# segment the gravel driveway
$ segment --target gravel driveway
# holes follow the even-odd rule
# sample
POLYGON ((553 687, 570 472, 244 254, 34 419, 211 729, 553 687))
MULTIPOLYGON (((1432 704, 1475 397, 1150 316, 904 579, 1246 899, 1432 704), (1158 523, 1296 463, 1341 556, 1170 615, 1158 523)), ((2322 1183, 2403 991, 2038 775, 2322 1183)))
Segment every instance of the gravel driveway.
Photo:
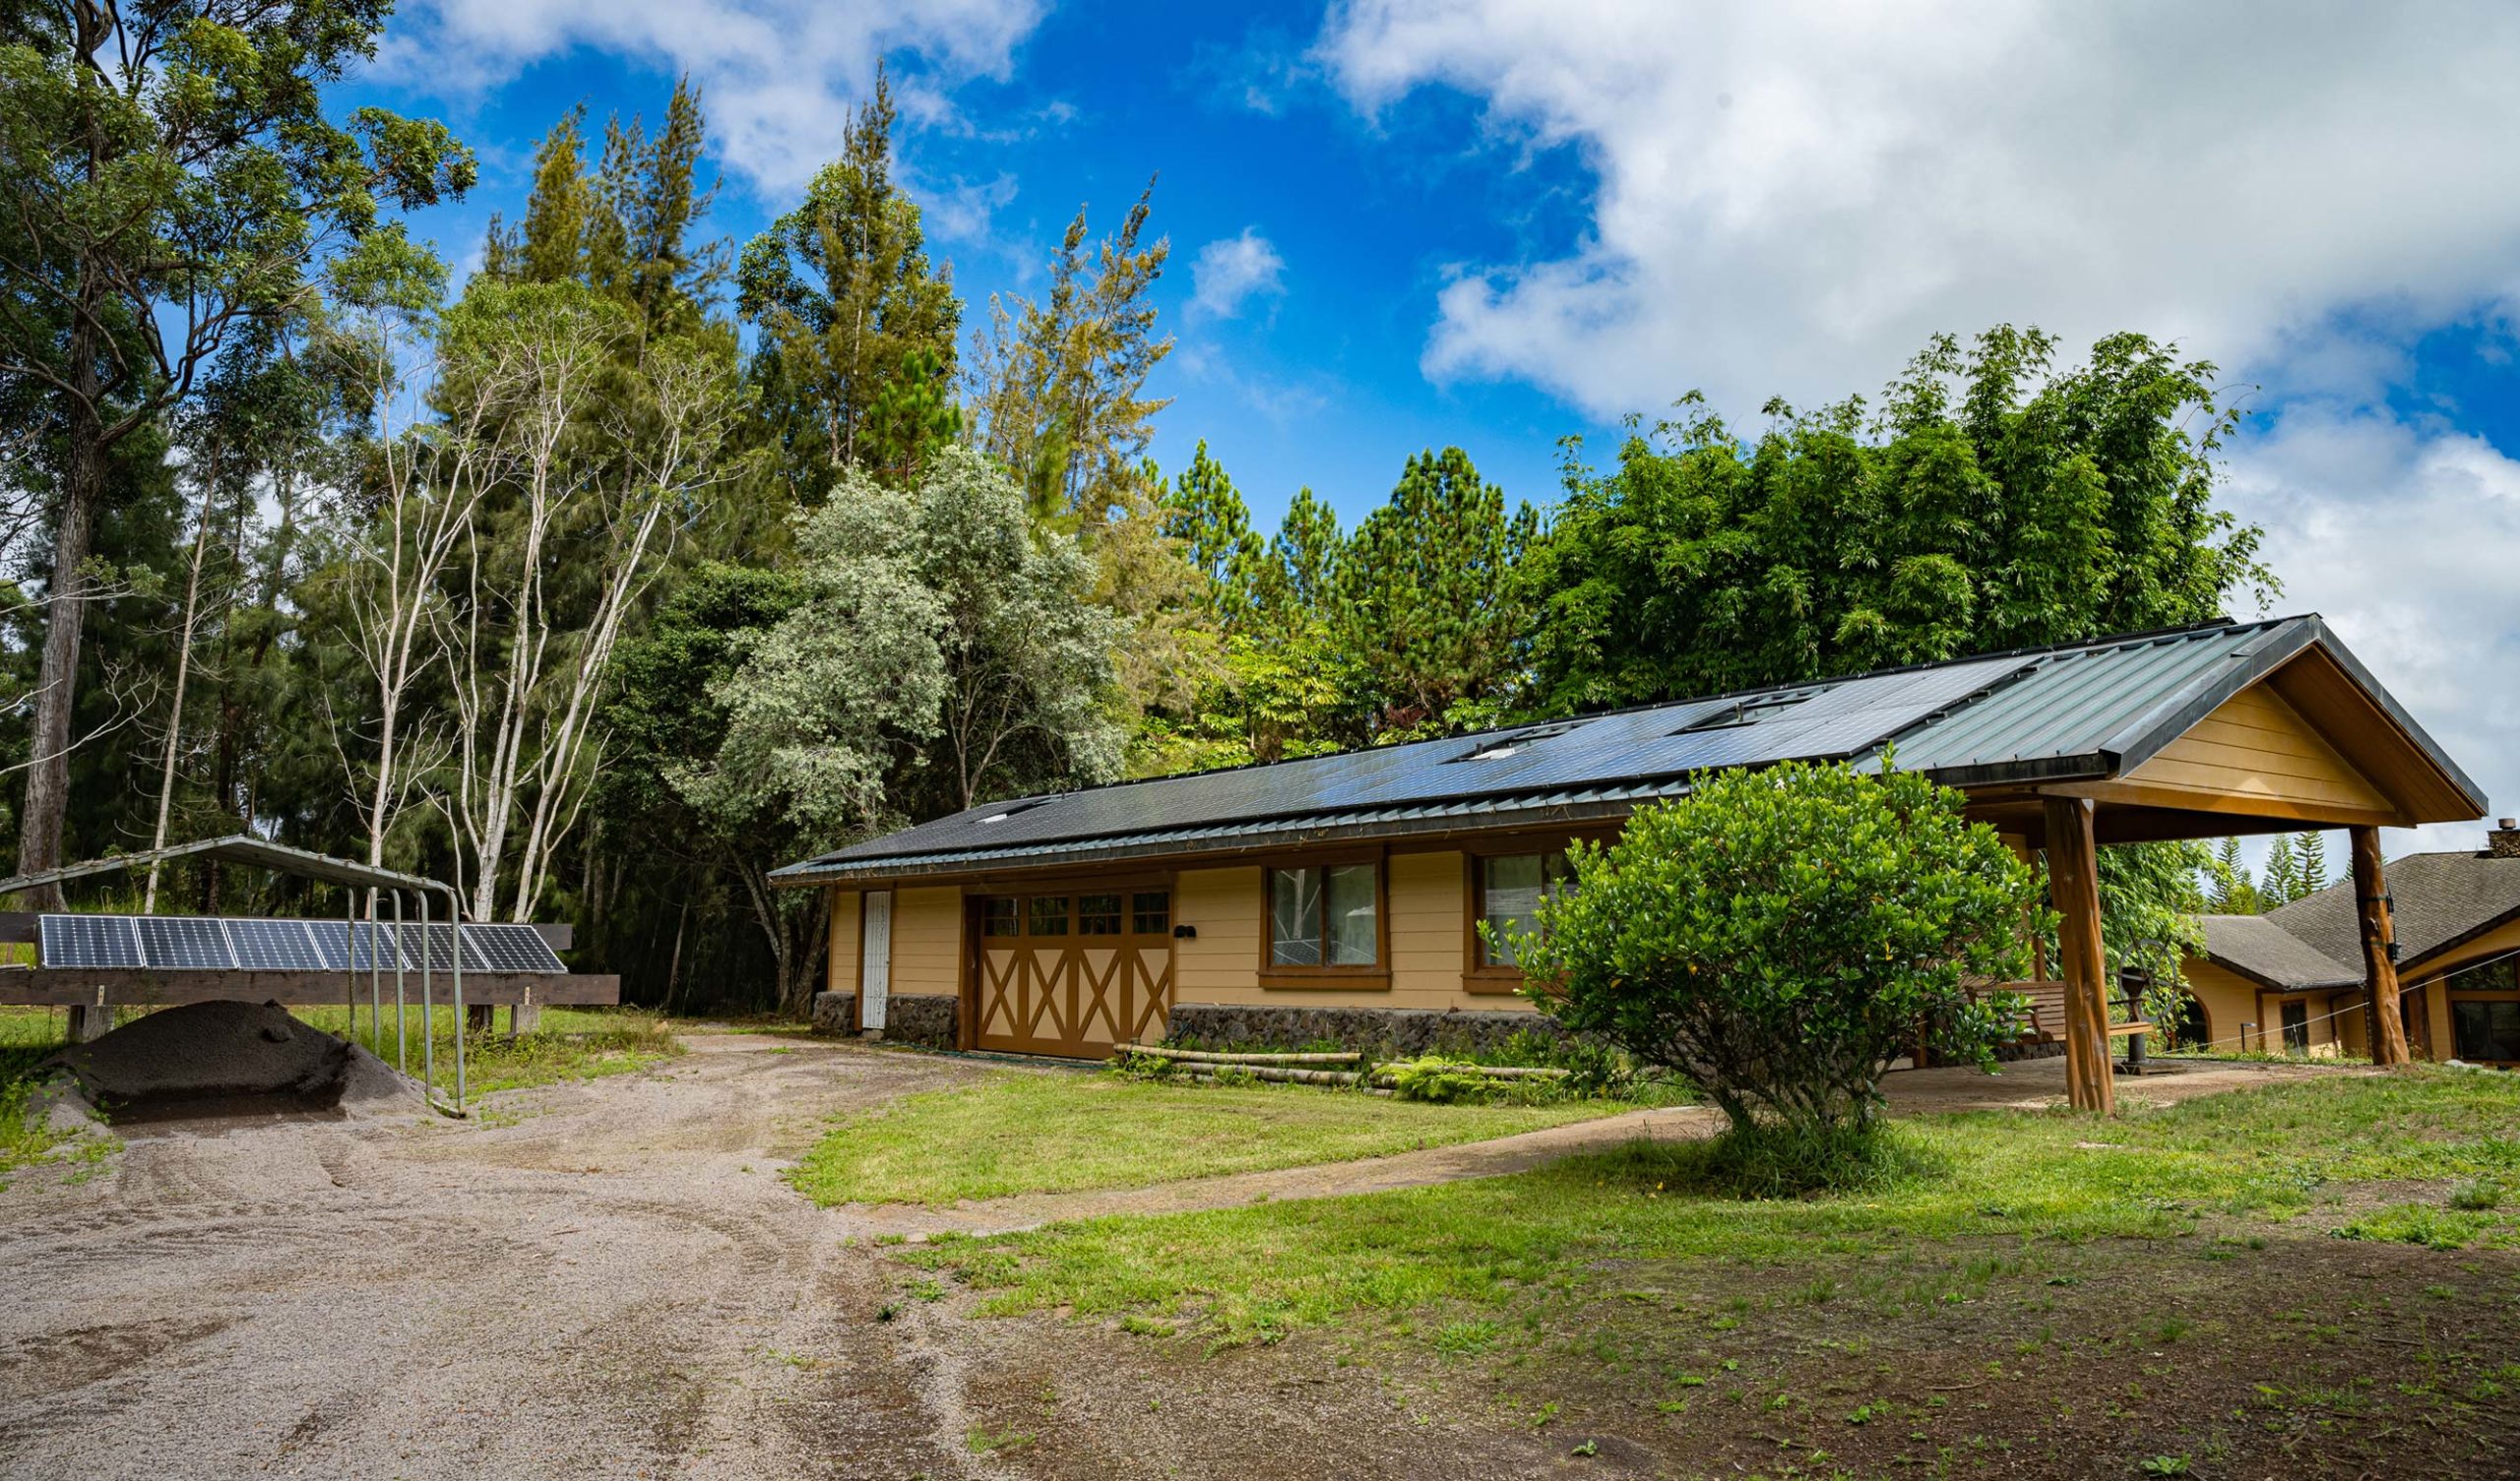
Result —
POLYGON ((208 1136, 150 1128, 84 1186, 51 1173, 22 1176, 0 1199, 0 1467, 7 1475, 152 1478, 266 1474, 346 1477, 908 1475, 960 1472, 962 1432, 922 1400, 936 1363, 910 1330, 875 1322, 884 1277, 865 1253, 843 1248, 839 1223, 786 1189, 772 1163, 802 1148, 822 1115, 976 1074, 957 1062, 739 1035, 707 1035, 661 1072, 499 1096, 482 1124, 270 1122, 208 1136))

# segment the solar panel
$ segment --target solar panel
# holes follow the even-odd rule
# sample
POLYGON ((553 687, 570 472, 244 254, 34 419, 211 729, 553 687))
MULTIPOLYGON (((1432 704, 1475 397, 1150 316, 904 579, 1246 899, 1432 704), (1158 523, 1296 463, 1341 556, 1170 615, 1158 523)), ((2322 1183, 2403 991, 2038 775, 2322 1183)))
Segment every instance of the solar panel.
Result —
POLYGON ((561 972, 566 968, 534 926, 519 924, 469 924, 464 928, 465 963, 468 970, 523 972, 561 972))
POLYGON ((236 965, 220 921, 215 918, 168 917, 134 917, 146 962, 151 967, 184 969, 231 969, 236 965))
MULTIPOLYGON (((391 922, 358 922, 350 942, 351 968, 357 971, 392 971, 400 964, 407 964, 395 941, 391 922)), ((410 944, 416 953, 418 944, 415 937, 410 944)))
POLYGON ((144 964, 139 940, 130 917, 92 915, 41 915, 39 927, 42 963, 48 967, 138 967, 144 964))
POLYGON ((452 926, 442 923, 431 923, 424 929, 415 922, 407 922, 402 928, 402 948, 405 958, 413 969, 421 967, 425 948, 426 964, 432 971, 448 971, 455 965, 455 940, 452 926))
POLYGON ((315 942, 320 957, 319 964, 324 970, 346 970, 349 965, 349 952, 346 920, 310 920, 302 923, 315 942))
POLYGON ((319 970, 326 964, 302 920, 232 919, 225 922, 238 968, 249 970, 319 970))

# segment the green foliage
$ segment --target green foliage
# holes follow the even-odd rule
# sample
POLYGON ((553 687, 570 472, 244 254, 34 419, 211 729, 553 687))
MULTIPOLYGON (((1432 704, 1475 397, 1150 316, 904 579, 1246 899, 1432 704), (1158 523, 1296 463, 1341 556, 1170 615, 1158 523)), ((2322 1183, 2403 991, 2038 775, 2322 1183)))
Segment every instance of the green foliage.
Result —
POLYGON ((1464 727, 1453 715, 1461 706, 1504 700, 1520 686, 1527 620, 1511 582, 1513 567, 1536 530, 1536 517, 1526 505, 1507 515, 1501 488, 1482 480, 1465 453, 1449 448, 1412 458, 1389 501, 1364 518, 1338 563, 1337 620, 1366 680, 1375 732, 1412 731, 1432 721, 1445 730, 1464 727))
POLYGON ((1545 1079, 1498 1079, 1481 1075, 1476 1065, 1455 1062, 1438 1055, 1428 1055, 1391 1067, 1394 1092, 1399 1099, 1439 1104, 1539 1104, 1565 1098, 1567 1092, 1558 1082, 1545 1079))
POLYGON ((1230 631, 1249 619, 1256 601, 1264 554, 1242 499, 1227 472, 1210 455, 1204 438, 1196 446, 1191 466, 1179 475, 1164 499, 1165 534, 1180 542, 1184 559, 1207 580, 1206 606, 1220 626, 1230 631))
POLYGON ((2254 559, 2258 535, 2212 508, 2213 456, 2233 414, 2217 403, 2213 368, 2133 334, 2102 339, 2084 365, 2057 369, 2049 337, 2000 326, 1964 352, 1946 336, 1918 357, 1869 419, 1859 399, 1804 415, 1772 403, 1776 426, 1747 447, 1692 395, 1677 418, 1630 431, 1610 471, 1592 470, 1570 443, 1566 498, 1514 583, 1538 615, 1532 651, 1539 707, 1553 712, 1695 695, 2212 618, 2231 591, 2269 581, 2254 559))
POLYGON ((2040 913, 2031 876, 1988 828, 1964 821, 1960 795, 1891 767, 1872 776, 1846 767, 1792 764, 1763 771, 1700 773, 1686 798, 1639 810, 1617 841, 1571 850, 1575 887, 1540 906, 1540 932, 1515 938, 1535 1001, 1570 1030, 1606 1039, 1644 1061, 1679 1068, 1742 1130, 1766 1118, 1813 1131, 1868 1126, 1879 1109, 1878 1077, 1930 1023, 1943 1053, 1986 1057, 1999 1029, 1994 1010, 1963 992, 1963 978, 2018 976, 2022 968, 2021 920, 2040 913))
POLYGON ((879 71, 873 95, 846 130, 842 156, 815 175, 803 202, 746 246, 737 273, 739 310, 761 330, 753 369, 792 491, 801 504, 819 503, 848 469, 866 469, 897 483, 915 479, 935 447, 954 438, 960 423, 950 394, 962 309, 946 274, 928 261, 920 210, 893 179, 891 139, 896 113, 887 78, 879 71))
POLYGON ((1802 1198, 1813 1194, 1886 1190, 1909 1178, 1931 1174, 1937 1161, 1923 1146, 1885 1124, 1817 1125, 1793 1121, 1732 1127, 1720 1137, 1676 1146, 1666 1182, 1674 1190, 1716 1198, 1748 1199, 1802 1198))

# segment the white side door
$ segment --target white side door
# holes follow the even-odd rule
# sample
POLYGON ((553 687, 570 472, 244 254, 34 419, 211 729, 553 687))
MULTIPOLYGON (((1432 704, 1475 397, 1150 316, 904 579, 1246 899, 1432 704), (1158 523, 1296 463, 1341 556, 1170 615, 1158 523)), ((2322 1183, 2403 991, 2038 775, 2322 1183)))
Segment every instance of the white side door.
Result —
POLYGON ((893 895, 890 892, 872 892, 865 894, 860 979, 862 1002, 862 1027, 873 1032, 884 1028, 889 983, 891 919, 893 895))

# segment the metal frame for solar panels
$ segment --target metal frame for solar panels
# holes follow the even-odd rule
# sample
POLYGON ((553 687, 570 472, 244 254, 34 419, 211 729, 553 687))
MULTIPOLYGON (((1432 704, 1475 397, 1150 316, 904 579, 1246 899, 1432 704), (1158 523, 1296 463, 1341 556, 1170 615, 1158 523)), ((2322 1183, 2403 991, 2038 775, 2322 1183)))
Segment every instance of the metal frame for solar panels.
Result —
MULTIPOLYGON (((463 1028, 468 1008, 465 957, 474 956, 473 1004, 618 1003, 618 977, 568 974, 536 926, 461 922, 461 895, 442 882, 239 835, 81 863, 0 881, 0 898, 42 886, 152 865, 158 860, 195 857, 263 868, 343 885, 350 892, 340 937, 329 937, 331 922, 259 918, 65 915, 9 917, 12 939, 43 941, 93 933, 98 950, 69 955, 120 958, 124 954, 112 940, 117 924, 127 935, 130 960, 55 961, 47 949, 41 967, 0 972, 0 1000, 102 1010, 110 1006, 236 999, 304 1002, 346 1001, 355 1038, 358 973, 368 971, 371 1031, 382 1039, 384 956, 375 947, 387 924, 376 918, 381 895, 391 903, 398 1065, 409 1070, 407 970, 417 966, 424 1025, 434 1009, 434 974, 448 972, 457 1019, 453 1110, 463 1112, 468 1092, 463 1028), (295 927, 306 956, 293 958, 239 949, 239 927, 261 935, 295 927), (155 934, 165 944, 190 943, 190 962, 152 964, 148 939, 155 934), (406 935, 402 897, 408 892, 419 905, 418 940, 406 935), (327 980, 343 983, 344 998, 304 996, 327 980), (449 921, 430 920, 430 895, 445 895, 449 921), (366 890, 369 920, 360 922, 356 891, 366 890), (215 952, 201 923, 219 928, 215 952)), ((433 1035, 423 1030, 422 1082, 436 1099, 433 1035)))

